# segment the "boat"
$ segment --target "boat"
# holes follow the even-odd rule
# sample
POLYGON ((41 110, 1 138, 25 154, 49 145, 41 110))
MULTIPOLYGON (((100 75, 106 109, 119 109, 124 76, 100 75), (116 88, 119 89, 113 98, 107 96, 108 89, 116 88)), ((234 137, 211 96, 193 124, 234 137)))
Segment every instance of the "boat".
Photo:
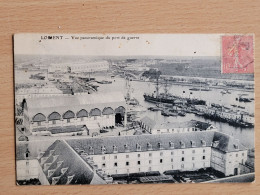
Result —
POLYGON ((159 103, 159 102, 163 103, 174 104, 174 102, 175 98, 165 97, 164 97, 160 95, 157 96, 145 94, 143 96, 145 100, 145 101, 153 103, 159 103))
POLYGON ((172 108, 173 105, 168 103, 162 103, 160 104, 156 104, 157 107, 165 108, 164 107, 172 108))
POLYGON ((226 94, 227 92, 224 90, 220 92, 222 95, 226 94))
POLYGON ((163 110, 161 108, 157 107, 149 107, 148 110, 154 111, 158 111, 163 110))
POLYGON ((172 112, 170 112, 169 115, 172 116, 178 116, 178 113, 172 112))
POLYGON ((172 109, 169 109, 167 110, 169 115, 172 116, 178 116, 178 114, 176 110, 172 109))
POLYGON ((161 111, 161 115, 168 117, 170 116, 170 113, 167 111, 161 111))
POLYGON ((192 105, 190 104, 197 105, 206 105, 206 101, 197 99, 185 98, 173 95, 168 93, 168 89, 167 87, 168 85, 166 81, 164 88, 164 93, 159 94, 159 85, 158 78, 157 78, 155 94, 146 94, 146 92, 143 96, 145 100, 145 101, 157 104, 160 103, 165 103, 174 105, 179 104, 185 104, 192 105))
POLYGON ((186 113, 183 111, 181 111, 177 113, 179 114, 177 115, 182 116, 186 116, 186 113))
POLYGON ((177 99, 170 94, 168 94, 168 83, 167 79, 166 82, 164 86, 164 92, 163 94, 159 94, 159 78, 157 78, 156 81, 156 94, 152 94, 150 95, 145 93, 143 96, 145 100, 145 101, 153 103, 161 103, 174 104, 174 100, 177 99))
POLYGON ((130 107, 129 110, 133 112, 145 112, 147 109, 144 107, 140 105, 134 105, 130 107))
POLYGON ((231 104, 232 107, 237 107, 237 105, 231 104))
POLYGON ((224 106, 222 107, 228 110, 230 110, 230 108, 226 106, 224 106))
POLYGON ((200 116, 204 116, 204 113, 200 112, 195 112, 195 114, 200 116))
POLYGON ((218 104, 212 103, 211 106, 217 108, 222 108, 222 106, 218 104))
POLYGON ((201 88, 201 91, 210 91, 212 90, 208 87, 204 87, 206 88, 201 88))
POLYGON ((30 77, 30 79, 43 80, 45 79, 45 76, 41 76, 39 72, 38 74, 33 75, 33 73, 30 77))
POLYGON ((251 102, 253 101, 248 98, 239 97, 238 101, 241 102, 251 102))
POLYGON ((112 84, 112 81, 109 81, 103 80, 101 81, 96 81, 97 83, 102 84, 112 84))
POLYGON ((192 105, 206 105, 206 101, 197 99, 185 99, 187 100, 187 104, 192 105))
POLYGON ((200 91, 200 89, 198 88, 191 88, 188 90, 193 91, 200 91))

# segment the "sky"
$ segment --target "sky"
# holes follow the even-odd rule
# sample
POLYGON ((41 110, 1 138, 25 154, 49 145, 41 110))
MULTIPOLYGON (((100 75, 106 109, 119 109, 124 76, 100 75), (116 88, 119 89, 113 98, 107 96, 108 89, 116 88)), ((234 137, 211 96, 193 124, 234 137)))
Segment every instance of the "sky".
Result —
POLYGON ((100 56, 220 56, 220 34, 16 34, 14 37, 14 54, 43 55, 77 55, 100 56), (49 36, 59 36, 60 39, 44 39, 49 36), (96 39, 88 39, 91 37, 102 37, 105 38, 100 40, 96 39), (72 37, 79 37, 79 39, 72 39, 72 37), (137 39, 129 39, 129 38, 139 37, 137 39), (121 38, 125 36, 125 40, 121 38))

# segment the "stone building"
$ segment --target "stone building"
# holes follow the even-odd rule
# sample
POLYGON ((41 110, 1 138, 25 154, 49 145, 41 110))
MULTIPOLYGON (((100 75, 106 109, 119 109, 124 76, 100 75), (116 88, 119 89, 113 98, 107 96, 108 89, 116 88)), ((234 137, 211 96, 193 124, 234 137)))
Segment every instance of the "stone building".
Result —
POLYGON ((68 144, 82 156, 82 158, 89 162, 96 164, 96 168, 103 171, 108 175, 119 174, 125 174, 142 172, 157 171, 162 173, 169 170, 188 171, 192 171, 210 167, 221 172, 227 176, 240 174, 240 165, 245 163, 247 159, 247 149, 237 140, 230 136, 220 132, 212 131, 201 131, 199 132, 194 132, 174 134, 153 134, 138 136, 127 136, 115 137, 97 138, 74 140, 76 139, 67 140, 68 144))
POLYGON ((152 134, 172 133, 183 133, 197 131, 203 131, 216 130, 216 126, 215 128, 212 124, 194 120, 184 122, 180 122, 170 123, 171 122, 163 123, 159 123, 153 120, 146 116, 140 120, 141 127, 147 131, 152 134))

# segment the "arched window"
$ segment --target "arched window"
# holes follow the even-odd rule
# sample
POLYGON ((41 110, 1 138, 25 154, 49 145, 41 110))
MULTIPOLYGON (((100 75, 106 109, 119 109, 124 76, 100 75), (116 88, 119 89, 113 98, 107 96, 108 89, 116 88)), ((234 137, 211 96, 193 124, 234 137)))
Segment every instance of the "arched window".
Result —
POLYGON ((37 114, 32 118, 33 122, 41 122, 46 120, 45 114, 44 116, 42 113, 39 113, 37 114))
POLYGON ((75 117, 75 116, 74 112, 73 112, 69 110, 70 111, 68 111, 63 114, 63 118, 66 119, 76 118, 75 117))
POLYGON ((115 113, 125 113, 125 108, 123 106, 119 106, 119 107, 115 109, 115 113))
POLYGON ((105 115, 110 115, 114 113, 114 110, 110 107, 106 107, 105 109, 104 107, 102 114, 105 115))
POLYGON ((88 112, 84 109, 80 110, 77 114, 77 118, 88 117, 88 112))
POLYGON ((48 116, 48 120, 60 120, 61 119, 61 115, 57 112, 53 112, 48 116))
POLYGON ((95 108, 91 110, 89 114, 89 116, 101 116, 101 112, 100 109, 96 108, 95 108))

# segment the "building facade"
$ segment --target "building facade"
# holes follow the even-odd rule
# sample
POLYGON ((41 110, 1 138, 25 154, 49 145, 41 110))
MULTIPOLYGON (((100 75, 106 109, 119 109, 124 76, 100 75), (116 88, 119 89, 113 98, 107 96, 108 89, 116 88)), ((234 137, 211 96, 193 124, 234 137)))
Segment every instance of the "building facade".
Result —
POLYGON ((53 134, 64 133, 70 133, 74 131, 86 131, 90 135, 100 132, 98 131, 104 127, 113 127, 117 124, 126 125, 126 105, 124 97, 121 93, 108 93, 106 94, 83 94, 51 97, 31 98, 27 99, 24 103, 24 128, 31 133, 38 133, 43 131, 47 131, 53 134))
POLYGON ((182 171, 194 171, 203 168, 207 168, 211 167, 216 170, 222 172, 225 176, 240 174, 239 164, 244 164, 247 159, 247 149, 236 140, 228 135, 214 131, 208 131, 204 132, 195 132, 175 134, 168 134, 133 136, 116 137, 96 138, 76 140, 67 140, 68 144, 77 151, 79 155, 89 163, 94 163, 98 169, 104 171, 107 175, 136 173, 140 172, 159 171, 160 173, 171 170, 182 171))
POLYGON ((140 120, 140 126, 147 131, 152 134, 174 133, 184 133, 198 131, 204 131, 217 130, 216 127, 211 124, 199 121, 194 120, 183 122, 169 123, 164 123, 160 124, 146 116, 140 120))

